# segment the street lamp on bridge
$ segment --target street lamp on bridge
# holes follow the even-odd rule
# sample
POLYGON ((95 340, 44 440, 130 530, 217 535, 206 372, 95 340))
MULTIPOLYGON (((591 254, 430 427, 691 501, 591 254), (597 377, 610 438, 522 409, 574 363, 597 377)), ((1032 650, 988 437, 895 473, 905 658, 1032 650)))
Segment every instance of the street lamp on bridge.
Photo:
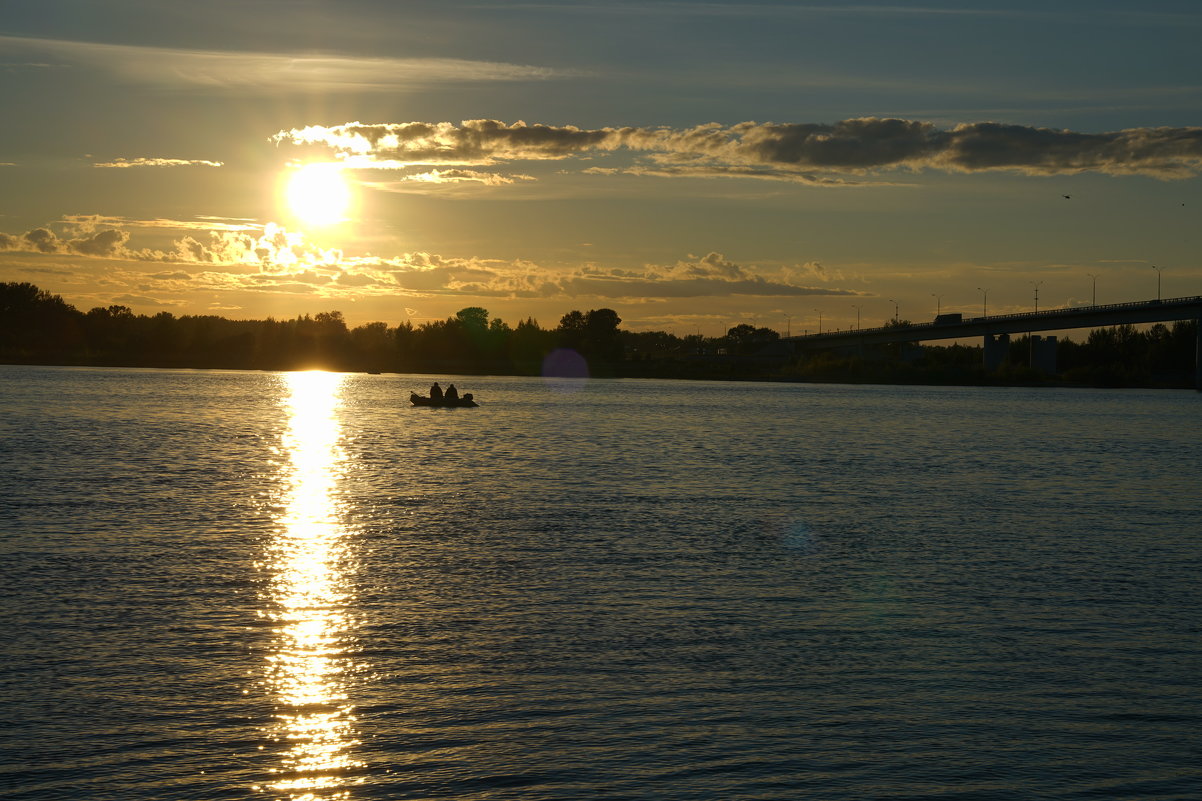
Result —
POLYGON ((861 324, 861 311, 862 305, 857 305, 853 304, 852 306, 857 312, 857 318, 856 331, 860 330, 861 324))
POLYGON ((936 298, 937 302, 937 317, 941 312, 941 295, 933 293, 930 293, 932 297, 936 298))
POLYGON ((1088 274, 1086 275, 1092 279, 1092 288, 1091 305, 1096 306, 1096 284, 1097 276, 1093 274, 1088 274))
POLYGON ((1152 265, 1152 269, 1156 271, 1157 275, 1157 301, 1161 301, 1161 268, 1154 265, 1152 265))
POLYGON ((894 324, 897 324, 899 319, 899 306, 896 300, 890 299, 889 298, 889 302, 894 304, 895 308, 895 312, 893 318, 894 324))
POLYGON ((1029 281, 1034 287, 1034 311, 1038 312, 1039 308, 1038 305, 1039 287, 1042 285, 1043 281, 1029 281))
POLYGON ((819 309, 814 309, 814 311, 818 312, 819 317, 818 332, 820 335, 822 332, 822 311, 819 309))
POLYGON ((978 288, 977 287, 978 291, 982 292, 983 296, 983 312, 982 316, 987 318, 987 299, 988 289, 978 288))

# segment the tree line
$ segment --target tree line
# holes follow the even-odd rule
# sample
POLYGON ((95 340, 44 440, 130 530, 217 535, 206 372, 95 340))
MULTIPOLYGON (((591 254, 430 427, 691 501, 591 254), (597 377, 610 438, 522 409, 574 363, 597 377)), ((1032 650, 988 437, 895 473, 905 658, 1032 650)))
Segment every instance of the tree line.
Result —
MULTIPOLYGON (((719 337, 680 336, 664 331, 633 332, 620 329, 621 319, 611 308, 567 312, 554 328, 544 328, 529 317, 512 326, 480 307, 466 307, 445 320, 389 325, 378 321, 350 328, 338 310, 288 319, 236 320, 214 315, 137 314, 123 305, 96 307, 84 312, 30 283, 0 283, 0 361, 8 363, 77 365, 285 370, 319 368, 343 371, 531 375, 541 374, 545 357, 560 348, 582 354, 592 375, 656 377, 938 383, 1033 383, 1050 380, 1027 367, 1025 337, 1012 341, 1010 359, 998 373, 985 374, 980 346, 867 347, 852 355, 833 352, 795 358, 773 330, 740 323, 719 337)), ((1101 385, 1191 385, 1196 323, 1187 321, 1140 330, 1128 325, 1091 331, 1083 344, 1062 338, 1057 349, 1062 377, 1078 383, 1101 385)))

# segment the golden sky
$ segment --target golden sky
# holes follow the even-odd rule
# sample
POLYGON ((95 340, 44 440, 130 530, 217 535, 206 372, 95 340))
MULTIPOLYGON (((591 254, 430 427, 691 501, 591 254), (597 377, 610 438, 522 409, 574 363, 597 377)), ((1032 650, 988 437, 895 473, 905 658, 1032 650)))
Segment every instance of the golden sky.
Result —
POLYGON ((1164 298, 1202 294, 1199 235, 1202 83, 1197 54, 1202 8, 1191 2, 946 3, 867 5, 806 3, 584 2, 193 2, 56 2, 8 6, 0 21, 0 81, 7 123, 0 127, 0 281, 31 281, 83 309, 119 303, 137 311, 261 318, 340 310, 350 323, 423 321, 479 305, 512 324, 530 315, 549 327, 570 309, 614 308, 628 327, 714 335, 739 322, 800 331, 883 321, 894 314, 920 322, 940 311, 1029 311, 1038 288, 1040 308, 1155 298, 1159 276, 1164 298))

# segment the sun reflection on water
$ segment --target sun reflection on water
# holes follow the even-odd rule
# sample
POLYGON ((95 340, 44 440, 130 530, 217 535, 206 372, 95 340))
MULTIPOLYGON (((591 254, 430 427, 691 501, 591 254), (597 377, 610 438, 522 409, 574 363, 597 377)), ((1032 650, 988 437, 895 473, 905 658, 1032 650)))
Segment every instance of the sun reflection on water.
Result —
POLYGON ((277 778, 265 788, 294 801, 311 801, 350 798, 351 773, 363 765, 351 755, 355 744, 354 715, 345 684, 349 661, 344 652, 348 636, 347 608, 350 600, 345 572, 348 556, 335 498, 335 487, 343 468, 344 456, 338 444, 341 432, 338 416, 344 375, 314 371, 287 374, 289 427, 284 439, 288 459, 283 468, 288 486, 280 533, 271 546, 267 567, 273 573, 268 608, 264 613, 274 621, 275 644, 268 656, 268 680, 275 697, 276 717, 270 736, 287 744, 277 778))

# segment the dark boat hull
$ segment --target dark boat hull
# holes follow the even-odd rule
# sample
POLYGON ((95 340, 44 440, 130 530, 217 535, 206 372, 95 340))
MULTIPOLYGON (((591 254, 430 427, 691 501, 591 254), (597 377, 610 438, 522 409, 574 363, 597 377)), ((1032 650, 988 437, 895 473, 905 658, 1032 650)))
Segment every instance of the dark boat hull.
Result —
POLYGON ((416 406, 446 408, 459 408, 478 407, 478 404, 473 400, 464 398, 433 400, 430 397, 420 396, 412 392, 410 398, 412 405, 416 406))

